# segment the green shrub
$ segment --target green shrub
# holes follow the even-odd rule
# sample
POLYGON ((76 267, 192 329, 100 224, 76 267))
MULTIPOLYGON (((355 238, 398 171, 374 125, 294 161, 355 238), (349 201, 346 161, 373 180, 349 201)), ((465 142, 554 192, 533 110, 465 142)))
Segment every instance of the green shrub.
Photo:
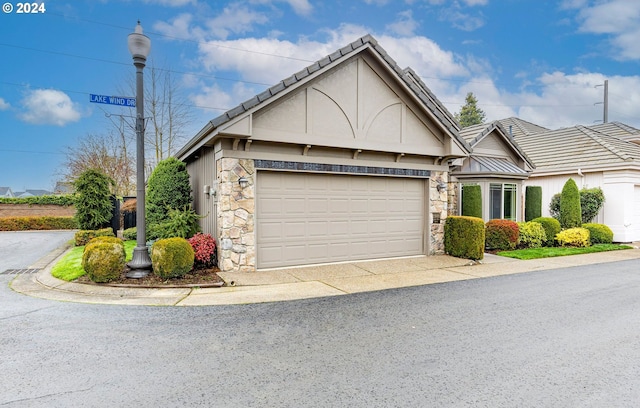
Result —
POLYGON ((561 231, 561 227, 559 222, 557 219, 548 217, 539 217, 532 220, 532 222, 536 222, 542 225, 546 235, 544 246, 551 247, 555 246, 555 236, 561 231))
POLYGON ((525 221, 527 222, 532 220, 535 218, 541 217, 542 213, 542 187, 538 186, 527 186, 525 190, 525 221))
POLYGON ((78 227, 77 223, 74 217, 38 216, 39 217, 29 216, 24 217, 4 217, 0 218, 0 231, 14 231, 37 230, 60 230, 77 229, 78 227))
POLYGON ((95 169, 90 169, 82 173, 74 183, 77 194, 75 203, 76 209, 76 219, 80 228, 86 230, 98 229, 109 225, 112 217, 113 205, 111 199, 110 186, 114 184, 113 180, 100 171, 95 169))
POLYGON ((153 270, 155 274, 164 279, 175 278, 182 277, 193 268, 194 260, 194 250, 186 239, 176 237, 172 238, 160 239, 153 244, 151 251, 151 257, 153 270))
POLYGON ((123 272, 125 265, 125 252, 124 245, 120 239, 119 242, 111 242, 103 241, 104 238, 98 238, 95 242, 90 243, 85 247, 82 258, 82 266, 91 280, 95 282, 102 283, 109 282, 118 278, 123 272))
POLYGON ((95 243, 108 243, 119 244, 124 246, 124 242, 123 240, 112 235, 102 235, 91 239, 88 243, 87 245, 91 245, 95 243))
POLYGON ((149 178, 147 186, 146 203, 146 219, 148 225, 154 224, 158 225, 168 220, 170 210, 179 210, 189 206, 192 200, 188 173, 184 162, 173 157, 159 162, 149 178))
POLYGON ((590 240, 591 244, 609 244, 613 243, 613 233, 611 229, 607 225, 594 223, 586 223, 581 226, 589 231, 590 235, 590 240))
POLYGON ((560 215, 559 219, 561 227, 564 229, 568 229, 582 226, 581 225, 581 217, 580 194, 577 186, 575 182, 572 178, 569 178, 563 188, 560 198, 560 215))
POLYGON ((529 221, 530 222, 518 223, 519 230, 519 234, 518 247, 523 248, 541 248, 546 241, 546 234, 545 230, 541 224, 537 222, 529 221))
POLYGON ((105 228, 97 230, 81 230, 76 232, 74 237, 75 241, 75 246, 80 246, 88 244, 91 240, 97 237, 107 236, 108 237, 115 237, 111 228, 105 228))
POLYGON ((482 200, 481 189, 480 185, 462 185, 462 215, 472 217, 482 218, 482 200))
POLYGON ((486 223, 485 240, 485 245, 487 249, 506 250, 511 250, 515 248, 518 242, 519 233, 519 229, 518 225, 515 221, 503 219, 494 219, 486 223))
POLYGON ((564 247, 568 246, 573 247, 590 247, 590 236, 589 230, 579 227, 564 230, 557 234, 555 238, 559 245, 564 247))
POLYGON ((596 188, 586 189, 580 190, 581 217, 582 223, 589 223, 595 218, 602 207, 605 201, 605 197, 603 192, 601 188, 597 187, 596 188))
POLYGON ((71 194, 64 195, 45 195, 41 196, 21 197, 20 198, 16 197, 6 198, 8 197, 0 197, 0 204, 17 204, 40 205, 48 205, 67 206, 71 206, 75 204, 75 195, 71 194))
POLYGON ((136 227, 132 227, 132 228, 125 229, 123 232, 123 238, 126 240, 136 240, 137 238, 137 229, 136 227))
POLYGON ((485 231, 484 222, 481 218, 465 216, 448 216, 445 222, 444 229, 445 253, 455 257, 477 260, 483 259, 484 253, 485 231))
POLYGON ((181 210, 175 209, 168 210, 168 218, 164 223, 153 225, 150 229, 149 238, 167 238, 176 237, 187 238, 191 237, 201 230, 198 221, 201 217, 193 210, 187 206, 181 210))

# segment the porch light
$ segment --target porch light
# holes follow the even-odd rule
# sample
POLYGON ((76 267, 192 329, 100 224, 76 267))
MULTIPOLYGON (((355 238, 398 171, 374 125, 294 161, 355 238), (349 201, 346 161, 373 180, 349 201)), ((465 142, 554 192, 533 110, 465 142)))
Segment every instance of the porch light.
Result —
POLYGON ((244 189, 248 184, 249 183, 247 179, 243 176, 238 179, 238 182, 241 188, 244 189))

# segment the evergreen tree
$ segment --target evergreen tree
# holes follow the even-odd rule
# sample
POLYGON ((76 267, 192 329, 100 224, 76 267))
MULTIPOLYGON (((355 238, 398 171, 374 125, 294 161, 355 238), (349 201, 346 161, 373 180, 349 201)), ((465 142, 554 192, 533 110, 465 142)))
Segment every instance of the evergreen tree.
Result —
POLYGON ((560 200, 560 205, 559 220, 562 228, 565 229, 577 227, 580 227, 582 223, 581 221, 582 217, 581 212, 580 194, 577 186, 575 182, 572 178, 569 178, 565 184, 561 193, 560 200))
POLYGON ((74 183, 77 195, 75 206, 76 206, 76 213, 75 217, 81 229, 86 230, 95 230, 109 225, 112 216, 113 206, 111 199, 110 187, 114 184, 113 180, 97 169, 89 169, 80 174, 80 175, 74 183))
POLYGON ((189 181, 189 175, 186 169, 186 164, 177 159, 172 157, 159 162, 149 178, 147 186, 146 203, 146 220, 148 224, 159 224, 169 219, 169 214, 170 210, 183 210, 189 207, 192 201, 191 192, 191 187, 189 181))
POLYGON ((484 122, 486 116, 483 110, 479 109, 477 105, 477 100, 471 91, 469 92, 465 99, 466 103, 461 108, 460 112, 455 114, 455 118, 460 124, 463 128, 478 124, 480 124, 484 122))

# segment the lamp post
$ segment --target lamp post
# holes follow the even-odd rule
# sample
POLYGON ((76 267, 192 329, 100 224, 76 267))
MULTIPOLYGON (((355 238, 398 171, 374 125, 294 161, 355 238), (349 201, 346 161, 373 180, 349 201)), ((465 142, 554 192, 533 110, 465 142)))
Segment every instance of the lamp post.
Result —
POLYGON ((128 48, 133 58, 133 63, 136 68, 136 146, 137 150, 136 167, 136 182, 137 194, 136 217, 137 240, 132 259, 128 265, 131 269, 126 276, 130 278, 142 278, 149 274, 151 267, 151 263, 146 242, 145 205, 145 181, 144 166, 145 162, 144 147, 144 101, 143 68, 145 67, 146 59, 150 51, 151 43, 150 38, 144 35, 139 20, 134 33, 128 34, 128 48))

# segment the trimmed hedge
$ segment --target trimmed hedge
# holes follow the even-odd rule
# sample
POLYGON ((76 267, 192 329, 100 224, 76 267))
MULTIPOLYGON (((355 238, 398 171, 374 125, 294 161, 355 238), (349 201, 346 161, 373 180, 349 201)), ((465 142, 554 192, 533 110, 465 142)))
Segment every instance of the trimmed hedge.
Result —
POLYGON ((546 241, 546 233, 542 225, 538 222, 528 221, 530 222, 518 223, 519 231, 518 248, 541 248, 546 241))
POLYGON ((515 248, 518 242, 519 233, 519 229, 518 225, 515 221, 503 219, 493 219, 486 223, 486 239, 485 244, 487 249, 506 250, 511 250, 515 248))
POLYGON ((553 247, 555 244, 555 236, 561 231, 561 227, 559 222, 557 219, 549 217, 539 217, 532 220, 532 222, 536 222, 541 224, 546 234, 546 240, 544 245, 548 247, 553 247))
POLYGON ((590 235, 589 230, 579 227, 567 229, 562 231, 556 235, 556 240, 560 246, 567 247, 565 246, 576 247, 590 247, 590 235))
POLYGON ((124 243, 116 237, 99 237, 94 239, 89 243, 85 247, 82 258, 82 266, 91 280, 98 283, 105 283, 117 279, 121 275, 124 270, 125 264, 125 254, 124 243))
POLYGON ((111 228, 104 228, 97 230, 81 230, 77 232, 74 237, 75 241, 75 246, 79 246, 86 245, 93 239, 97 237, 105 236, 109 237, 113 237, 115 236, 111 228))
POLYGON ((527 186, 525 190, 525 223, 539 217, 541 217, 542 213, 542 187, 538 186, 527 186))
POLYGON ((462 215, 471 217, 482 218, 482 198, 481 189, 480 185, 462 185, 462 215))
POLYGON ((194 260, 194 251, 190 243, 184 238, 175 237, 158 240, 154 243, 151 250, 151 258, 153 270, 156 275, 164 279, 175 278, 181 277, 188 273, 193 268, 194 260))
POLYGON ((59 230, 78 229, 78 224, 74 217, 64 217, 42 216, 40 217, 4 217, 0 218, 0 231, 14 231, 37 230, 59 230))
POLYGON ((483 259, 484 255, 485 229, 483 220, 477 217, 461 216, 448 216, 445 222, 444 229, 445 253, 455 257, 476 260, 483 259))
POLYGON ((582 225, 582 227, 590 231, 590 240, 591 244, 609 244, 613 243, 613 233, 611 229, 607 225, 594 223, 587 223, 582 225))
POLYGON ((75 195, 45 195, 43 196, 38 196, 18 198, 14 198, 0 197, 0 204, 17 204, 40 205, 50 205, 67 206, 71 206, 75 204, 75 195))
POLYGON ((580 193, 576 184, 572 178, 569 178, 563 187, 560 198, 560 202, 559 219, 561 227, 565 229, 580 227, 582 223, 582 218, 580 197, 580 193))

